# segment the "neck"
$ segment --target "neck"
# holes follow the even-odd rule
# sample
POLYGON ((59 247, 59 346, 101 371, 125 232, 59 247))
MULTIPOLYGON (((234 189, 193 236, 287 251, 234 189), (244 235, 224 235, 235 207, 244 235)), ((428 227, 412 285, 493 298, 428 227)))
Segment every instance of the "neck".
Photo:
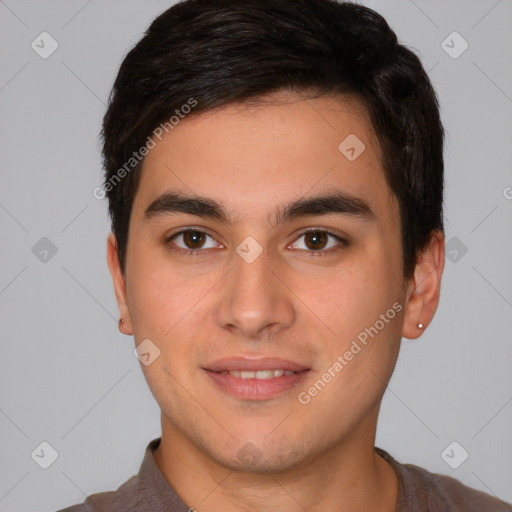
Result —
POLYGON ((162 440, 154 455, 155 462, 166 480, 185 503, 198 511, 219 512, 267 512, 269 508, 286 512, 316 512, 328 510, 346 512, 369 510, 376 512, 395 512, 398 493, 398 481, 394 471, 388 463, 374 451, 375 427, 369 436, 363 429, 356 429, 340 443, 312 456, 305 456, 300 466, 266 474, 235 471, 218 463, 173 426, 162 419, 162 440))

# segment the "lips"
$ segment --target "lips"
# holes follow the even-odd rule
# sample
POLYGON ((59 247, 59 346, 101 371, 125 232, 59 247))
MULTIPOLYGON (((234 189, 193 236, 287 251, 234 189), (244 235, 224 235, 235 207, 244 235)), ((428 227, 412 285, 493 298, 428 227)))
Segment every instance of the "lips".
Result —
POLYGON ((284 375, 292 375, 297 372, 289 370, 279 369, 275 369, 271 370, 246 371, 240 370, 233 370, 229 371, 225 370, 217 373, 228 374, 238 378, 247 379, 254 378, 263 380, 275 378, 284 375))
POLYGON ((227 372, 236 371, 253 372, 279 370, 289 371, 296 373, 309 369, 306 365, 300 364, 293 361, 275 357, 262 357, 258 358, 236 357, 229 357, 218 360, 207 365, 204 369, 215 372, 227 372))
POLYGON ((300 384, 310 369, 305 365, 289 360, 271 357, 250 358, 244 357, 230 357, 218 360, 206 366, 203 370, 219 390, 237 399, 250 400, 268 400, 294 388, 300 384))

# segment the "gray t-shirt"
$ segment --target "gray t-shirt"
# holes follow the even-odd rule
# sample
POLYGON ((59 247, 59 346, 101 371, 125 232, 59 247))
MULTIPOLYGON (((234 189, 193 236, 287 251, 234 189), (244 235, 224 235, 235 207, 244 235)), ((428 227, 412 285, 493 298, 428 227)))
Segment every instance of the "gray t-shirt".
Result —
MULTIPOLYGON (((399 483, 398 500, 396 512, 512 512, 512 505, 499 500, 487 494, 468 487, 448 476, 431 473, 417 466, 409 464, 400 464, 382 449, 376 448, 377 453, 387 460, 396 472, 399 483)), ((139 473, 128 480, 115 491, 95 494, 88 497, 83 504, 66 508, 57 512, 188 512, 189 508, 177 495, 159 470, 153 457, 153 452, 159 445, 161 438, 156 438, 147 445, 139 473)))

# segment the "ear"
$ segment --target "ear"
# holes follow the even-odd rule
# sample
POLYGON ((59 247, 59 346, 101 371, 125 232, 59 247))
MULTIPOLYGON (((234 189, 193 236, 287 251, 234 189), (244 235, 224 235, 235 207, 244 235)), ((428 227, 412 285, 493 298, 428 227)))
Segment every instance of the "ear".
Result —
POLYGON ((441 231, 435 230, 427 247, 418 257, 413 278, 409 282, 407 290, 405 314, 402 336, 409 339, 417 339, 424 331, 426 326, 430 324, 436 311, 439 302, 441 281, 445 260, 445 237, 441 231), (419 323, 423 324, 423 328, 418 328, 419 323))
POLYGON ((124 334, 129 335, 133 335, 133 329, 130 312, 127 303, 126 287, 125 278, 121 270, 118 251, 117 241, 114 234, 110 233, 107 240, 107 262, 113 282, 116 298, 120 312, 120 318, 124 320, 124 322, 119 324, 119 330, 124 334))

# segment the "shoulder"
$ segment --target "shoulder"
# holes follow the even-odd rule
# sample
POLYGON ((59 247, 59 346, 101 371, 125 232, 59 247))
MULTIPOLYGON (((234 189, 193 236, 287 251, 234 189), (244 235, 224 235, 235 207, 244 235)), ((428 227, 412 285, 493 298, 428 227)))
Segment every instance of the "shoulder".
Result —
POLYGON ((133 510, 138 503, 136 484, 136 476, 133 476, 120 486, 116 491, 104 492, 91 495, 81 504, 74 505, 58 511, 59 512, 98 512, 98 510, 108 510, 108 512, 127 512, 133 510))
POLYGON ((512 512, 512 505, 486 493, 476 490, 449 476, 430 472, 423 468, 412 464, 402 464, 393 459, 386 451, 377 448, 377 453, 387 460, 397 474, 399 481, 399 492, 397 512, 405 512, 412 509, 416 512, 425 511, 448 512, 480 512, 484 511, 495 512, 512 512))
POLYGON ((502 501, 491 495, 464 485, 463 483, 449 476, 433 473, 414 465, 406 464, 405 466, 412 476, 413 481, 420 484, 416 486, 419 490, 419 493, 424 495, 426 503, 431 503, 437 506, 444 506, 447 511, 459 512, 482 512, 483 510, 493 512, 512 512, 512 505, 502 501))
POLYGON ((158 467, 152 454, 158 447, 162 438, 156 438, 148 443, 138 474, 133 476, 124 482, 116 491, 97 493, 89 496, 83 504, 79 504, 63 509, 57 512, 140 512, 144 511, 157 512, 168 512, 173 511, 185 512, 189 510, 165 479, 158 467))

